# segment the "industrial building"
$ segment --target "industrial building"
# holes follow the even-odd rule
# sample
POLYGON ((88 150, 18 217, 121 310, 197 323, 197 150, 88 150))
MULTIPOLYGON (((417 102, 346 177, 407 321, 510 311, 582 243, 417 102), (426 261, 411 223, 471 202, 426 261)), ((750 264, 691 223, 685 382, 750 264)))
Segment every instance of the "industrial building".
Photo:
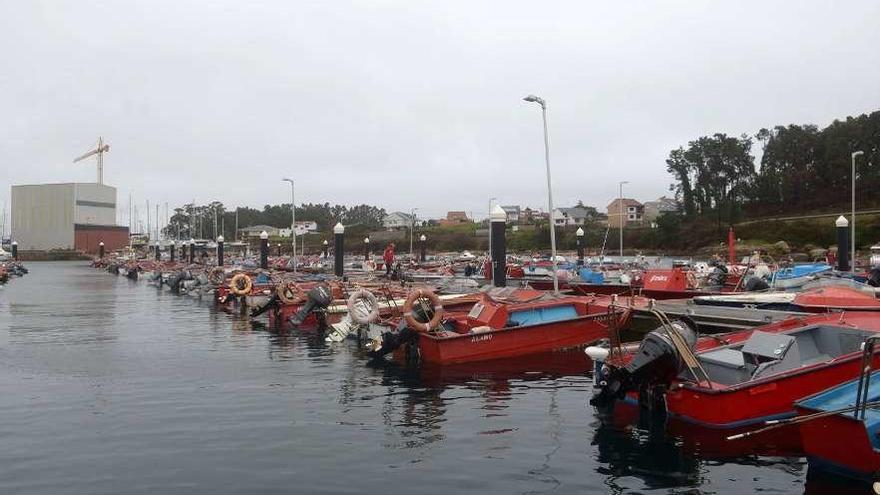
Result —
POLYGON ((127 246, 129 241, 128 227, 116 226, 116 188, 95 183, 63 183, 57 184, 23 185, 11 186, 12 237, 17 243, 20 251, 76 250, 88 253, 98 252, 98 243, 103 242, 107 251, 127 246))

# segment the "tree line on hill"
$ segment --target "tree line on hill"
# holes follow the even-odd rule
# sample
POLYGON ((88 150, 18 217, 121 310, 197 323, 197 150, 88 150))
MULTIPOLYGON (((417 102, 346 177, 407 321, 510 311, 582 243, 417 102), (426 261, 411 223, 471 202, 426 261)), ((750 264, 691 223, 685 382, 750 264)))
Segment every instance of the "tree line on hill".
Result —
POLYGON ((862 207, 876 205, 877 201, 869 191, 877 191, 880 184, 880 110, 870 113, 835 121, 823 129, 813 124, 780 126, 760 129, 754 136, 731 136, 721 133, 701 137, 669 153, 665 164, 674 181, 671 187, 682 206, 682 220, 710 219, 719 226, 735 223, 743 217, 790 214, 848 204, 850 197, 851 171, 851 153, 860 150, 865 152, 857 161, 857 192, 862 207), (760 144, 762 152, 758 168, 752 150, 756 142, 760 144))
MULTIPOLYGON (((167 226, 162 229, 165 237, 181 239, 198 238, 215 239, 219 234, 231 239, 235 238, 235 231, 249 226, 264 225, 280 228, 289 228, 291 224, 291 203, 276 205, 265 205, 262 210, 248 207, 238 207, 229 211, 220 201, 214 201, 207 204, 199 205, 191 203, 175 208, 167 226)), ((383 208, 364 204, 350 206, 326 203, 305 203, 296 207, 296 221, 315 221, 319 231, 329 231, 338 222, 342 222, 346 227, 361 231, 381 229, 386 212, 383 208)))

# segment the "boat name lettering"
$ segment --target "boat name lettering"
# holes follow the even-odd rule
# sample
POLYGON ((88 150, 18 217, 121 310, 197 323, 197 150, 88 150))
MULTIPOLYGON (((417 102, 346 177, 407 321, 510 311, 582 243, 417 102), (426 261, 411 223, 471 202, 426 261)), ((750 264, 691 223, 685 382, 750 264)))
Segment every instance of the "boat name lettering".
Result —
POLYGON ((471 342, 474 343, 492 340, 493 336, 491 333, 490 334, 476 335, 471 337, 471 342))
POLYGON ((754 387, 749 390, 749 395, 755 395, 763 393, 772 391, 777 389, 777 383, 770 383, 765 385, 754 387))

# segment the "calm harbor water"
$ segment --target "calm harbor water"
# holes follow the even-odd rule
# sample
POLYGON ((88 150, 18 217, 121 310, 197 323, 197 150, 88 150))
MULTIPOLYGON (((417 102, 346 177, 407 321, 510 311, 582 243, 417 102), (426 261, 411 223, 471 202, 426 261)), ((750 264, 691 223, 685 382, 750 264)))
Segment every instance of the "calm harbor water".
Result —
POLYGON ((274 330, 215 309, 209 302, 180 296, 87 267, 87 263, 29 263, 31 273, 0 290, 0 494, 231 493, 557 493, 865 493, 864 487, 811 474, 803 457, 767 456, 713 451, 671 433, 652 434, 625 421, 602 417, 586 404, 592 386, 582 354, 556 354, 549 364, 526 360, 527 373, 489 367, 411 371, 370 362, 352 341, 328 346, 316 330, 274 330))

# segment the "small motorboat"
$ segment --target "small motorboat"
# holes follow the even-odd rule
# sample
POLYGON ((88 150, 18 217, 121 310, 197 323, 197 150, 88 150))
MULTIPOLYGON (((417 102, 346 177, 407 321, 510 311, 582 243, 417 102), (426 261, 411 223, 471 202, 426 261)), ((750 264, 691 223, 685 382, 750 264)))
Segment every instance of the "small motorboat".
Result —
POLYGON ((684 299, 702 295, 722 294, 724 290, 712 290, 701 288, 694 271, 685 270, 681 267, 674 267, 670 269, 651 269, 644 271, 640 278, 633 278, 629 284, 596 283, 573 281, 569 282, 569 286, 576 294, 585 295, 601 294, 608 295, 617 295, 634 294, 657 300, 676 299, 684 299))
POLYGON ((479 294, 479 299, 468 311, 454 311, 444 314, 443 307, 438 297, 427 291, 413 291, 403 306, 404 319, 369 342, 368 347, 375 358, 391 354, 397 359, 406 362, 446 365, 515 357, 548 352, 587 345, 609 336, 609 327, 620 325, 629 313, 627 309, 610 306, 607 298, 601 299, 590 297, 559 295, 530 289, 495 289, 479 294), (425 297, 429 303, 420 302, 425 297))
POLYGON ((770 284, 772 288, 783 289, 790 289, 800 287, 810 281, 814 280, 824 273, 832 271, 833 267, 825 263, 813 263, 811 264, 801 264, 778 269, 773 273, 770 284))
POLYGON ((775 292, 732 294, 700 296, 694 298, 694 303, 699 305, 800 312, 818 313, 832 311, 880 311, 880 301, 872 294, 844 285, 829 285, 798 292, 775 292))
POLYGON ((844 312, 793 318, 748 330, 698 339, 694 329, 685 319, 673 322, 661 318, 662 326, 647 335, 637 349, 619 350, 588 348, 588 355, 603 363, 597 369, 598 392, 591 402, 600 406, 621 398, 663 408, 666 412, 687 421, 715 428, 736 428, 768 420, 793 416, 795 401, 858 376, 862 343, 880 333, 880 320, 874 312, 844 312))

